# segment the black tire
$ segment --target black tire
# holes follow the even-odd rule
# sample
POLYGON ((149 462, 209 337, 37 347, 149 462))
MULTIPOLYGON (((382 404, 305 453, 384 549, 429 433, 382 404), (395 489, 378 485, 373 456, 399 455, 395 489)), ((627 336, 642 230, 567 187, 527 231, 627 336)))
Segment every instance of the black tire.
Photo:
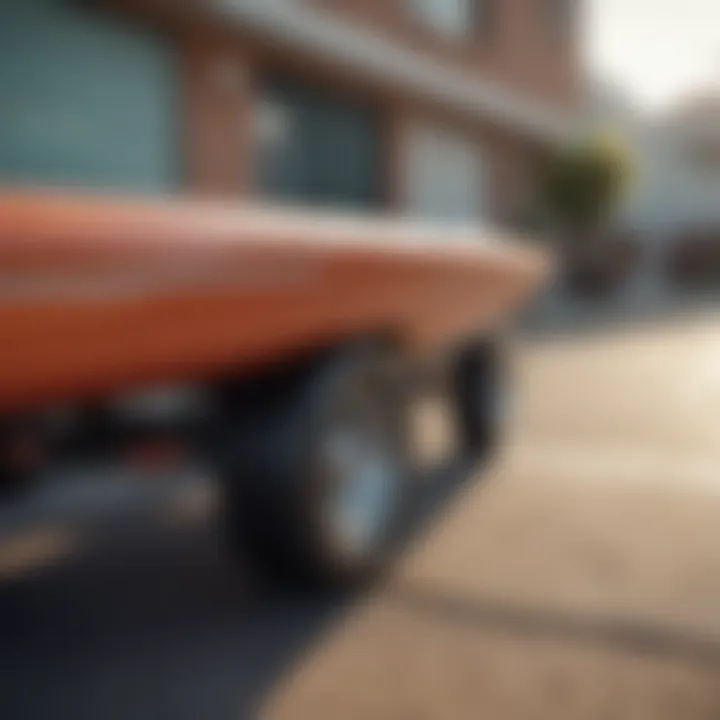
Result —
POLYGON ((470 344, 462 348, 455 361, 452 373, 452 391, 457 420, 460 448, 465 457, 475 460, 484 460, 490 457, 499 444, 504 427, 503 406, 506 390, 506 380, 503 353, 498 343, 487 341, 470 344))
MULTIPOLYGON (((254 402, 234 431, 232 459, 225 474, 225 532, 231 551, 257 576, 269 581, 302 585, 344 587, 369 579, 386 564, 393 543, 393 528, 402 510, 407 466, 404 405, 397 376, 384 354, 374 347, 344 351, 319 362, 286 385, 283 391, 254 402), (329 466, 326 451, 334 437, 341 435, 340 428, 348 434, 366 432, 376 442, 388 470, 377 471, 388 485, 387 505, 373 537, 351 553, 343 545, 331 510, 340 486, 350 477, 350 470, 329 466)), ((356 451, 357 458, 373 456, 356 451)))
POLYGON ((23 419, 15 422, 4 421, 0 422, 0 502, 16 500, 27 492, 31 485, 39 468, 36 445, 38 436, 37 428, 29 421, 23 419), (30 447, 29 456, 25 451, 30 447))
POLYGON ((31 472, 25 472, 17 469, 4 467, 0 466, 0 502, 8 502, 16 500, 24 496, 28 491, 32 485, 33 475, 31 472))

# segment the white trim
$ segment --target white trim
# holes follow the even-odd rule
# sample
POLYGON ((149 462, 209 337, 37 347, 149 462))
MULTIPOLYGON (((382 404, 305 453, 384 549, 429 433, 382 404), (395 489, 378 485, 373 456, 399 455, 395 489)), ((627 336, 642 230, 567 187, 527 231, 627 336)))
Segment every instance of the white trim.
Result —
POLYGON ((377 81, 424 95, 436 102, 454 107, 485 121, 489 120, 508 127, 515 131, 545 140, 564 140, 576 135, 577 127, 572 118, 539 103, 530 101, 489 82, 479 80, 468 73, 437 61, 422 53, 402 47, 367 29, 346 22, 293 0, 209 0, 212 8, 223 17, 246 26, 254 32, 293 48, 347 67, 377 81))

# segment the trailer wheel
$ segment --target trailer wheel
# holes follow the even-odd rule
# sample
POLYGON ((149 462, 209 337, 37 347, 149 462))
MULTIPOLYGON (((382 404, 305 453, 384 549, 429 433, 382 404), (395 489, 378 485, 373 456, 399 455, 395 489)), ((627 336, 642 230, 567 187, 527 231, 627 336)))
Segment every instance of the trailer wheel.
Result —
POLYGON ((368 578, 383 567, 390 555, 394 528, 402 510, 407 472, 404 402, 396 374, 380 350, 363 348, 340 353, 317 364, 273 398, 266 397, 247 413, 234 438, 234 456, 226 476, 225 531, 232 552, 264 579, 345 587, 368 578))
POLYGON ((474 459, 486 459, 498 445, 503 430, 507 387, 502 350, 496 342, 487 341, 470 344, 462 348, 454 364, 452 375, 452 392, 454 396, 460 445, 465 456, 474 459))
POLYGON ((30 487, 40 466, 42 457, 39 430, 30 421, 24 419, 14 422, 0 421, 0 501, 14 500, 23 495, 30 487))
POLYGON ((1 466, 0 467, 0 502, 15 500, 24 495, 31 485, 32 474, 1 466))

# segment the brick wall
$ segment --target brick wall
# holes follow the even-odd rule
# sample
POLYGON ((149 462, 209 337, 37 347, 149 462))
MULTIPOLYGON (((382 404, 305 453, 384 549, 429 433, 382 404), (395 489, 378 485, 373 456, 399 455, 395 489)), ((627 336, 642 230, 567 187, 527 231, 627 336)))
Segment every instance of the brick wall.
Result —
MULTIPOLYGON (((188 189, 195 193, 236 197, 254 193, 258 189, 253 186, 251 120, 259 89, 254 81, 266 74, 267 66, 256 56, 244 52, 237 44, 210 36, 198 38, 184 47, 185 108, 183 119, 188 189)), ((409 98, 382 94, 373 97, 353 88, 353 84, 339 81, 330 75, 318 85, 346 94, 349 98, 362 97, 378 110, 383 121, 385 203, 388 208, 402 210, 405 194, 403 171, 406 133, 412 123, 432 123, 475 142, 481 152, 487 173, 486 210, 492 219, 502 224, 513 223, 526 211, 532 192, 532 175, 538 149, 533 143, 490 123, 482 124, 433 105, 409 98)), ((314 72, 298 73, 297 62, 271 64, 272 72, 285 72, 288 77, 309 81, 318 79, 314 72)))
POLYGON ((473 35, 465 39, 449 38, 427 27, 408 10, 409 0, 303 0, 308 3, 361 23, 411 48, 422 51, 473 73, 479 78, 500 83, 526 96, 564 108, 576 105, 580 90, 578 33, 571 33, 563 40, 560 32, 555 32, 544 11, 545 5, 538 0, 493 0, 490 6, 491 22, 488 30, 478 27, 473 35))
MULTIPOLYGON (((512 223, 525 211, 532 189, 533 168, 539 148, 537 144, 491 123, 481 123, 449 108, 442 108, 433 102, 376 87, 336 66, 291 53, 278 47, 267 46, 242 33, 210 31, 186 27, 177 44, 183 67, 184 102, 180 118, 181 143, 186 169, 186 187, 190 192, 217 196, 240 197, 255 193, 252 166, 253 159, 252 116, 264 78, 279 74, 325 87, 353 99, 360 99, 377 108, 383 121, 385 199, 387 208, 402 209, 404 195, 402 162, 405 130, 411 122, 431 122, 476 141, 485 161, 488 184, 485 206, 492 219, 501 223, 512 223)), ((375 0, 364 0, 355 6, 358 13, 367 5, 366 13, 373 5, 379 14, 383 6, 375 0)), ((353 7, 352 0, 341 0, 346 13, 353 7)), ((385 12, 398 12, 400 6, 390 4, 385 12)), ((331 0, 306 0, 327 3, 331 0)))
POLYGON ((181 50, 183 73, 183 106, 180 125, 187 187, 194 193, 213 196, 230 196, 244 195, 252 190, 252 117, 254 101, 253 68, 237 43, 212 35, 199 34, 182 43, 181 50))

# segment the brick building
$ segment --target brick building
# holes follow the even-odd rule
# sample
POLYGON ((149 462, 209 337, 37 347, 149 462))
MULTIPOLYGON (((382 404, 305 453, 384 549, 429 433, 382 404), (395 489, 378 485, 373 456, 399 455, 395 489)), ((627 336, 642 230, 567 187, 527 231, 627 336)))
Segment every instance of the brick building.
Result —
POLYGON ((546 146, 571 134, 574 109, 580 96, 577 30, 578 0, 3 0, 0 50, 0 183, 103 187, 132 193, 198 193, 228 197, 255 196, 288 202, 380 210, 390 209, 440 219, 512 221, 522 214, 532 191, 533 166, 546 146))

